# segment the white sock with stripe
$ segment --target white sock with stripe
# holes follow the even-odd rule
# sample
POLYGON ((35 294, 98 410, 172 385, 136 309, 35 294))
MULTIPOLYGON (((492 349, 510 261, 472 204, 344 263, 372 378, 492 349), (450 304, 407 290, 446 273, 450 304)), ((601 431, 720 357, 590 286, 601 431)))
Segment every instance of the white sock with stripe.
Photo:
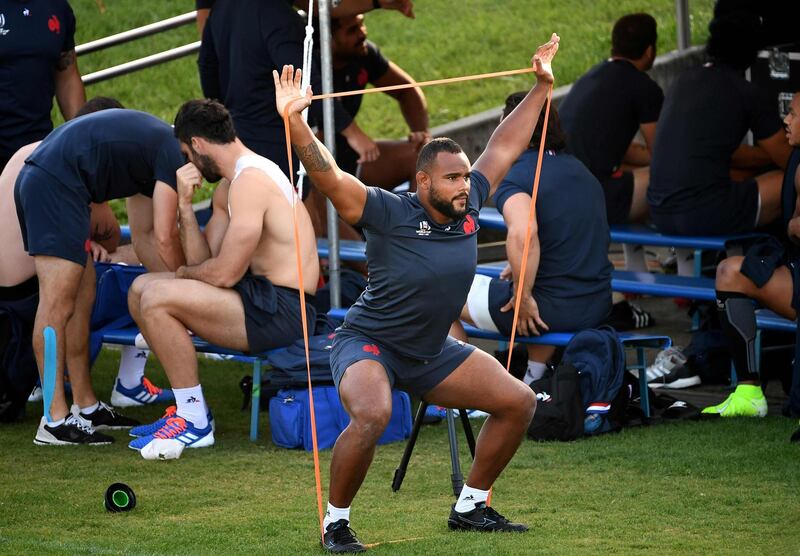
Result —
POLYGON ((121 353, 120 364, 117 378, 122 386, 127 389, 133 389, 141 384, 149 351, 150 350, 142 350, 133 346, 124 346, 121 353))
POLYGON ((208 427, 207 408, 202 391, 202 387, 199 383, 197 386, 186 388, 173 388, 177 408, 176 415, 185 419, 190 422, 196 427, 202 429, 208 427))
POLYGON ((350 521, 350 507, 344 508, 339 508, 334 506, 329 502, 328 502, 323 524, 323 528, 327 530, 328 525, 329 525, 343 519, 350 521))
POLYGON ((463 513, 471 511, 475 509, 475 505, 481 502, 487 502, 489 491, 472 488, 465 484, 462 489, 455 507, 455 512, 463 513))
POLYGON ((544 374, 547 368, 545 363, 535 361, 531 360, 528 360, 528 364, 526 372, 523 378, 523 382, 528 385, 535 381, 540 379, 544 374))

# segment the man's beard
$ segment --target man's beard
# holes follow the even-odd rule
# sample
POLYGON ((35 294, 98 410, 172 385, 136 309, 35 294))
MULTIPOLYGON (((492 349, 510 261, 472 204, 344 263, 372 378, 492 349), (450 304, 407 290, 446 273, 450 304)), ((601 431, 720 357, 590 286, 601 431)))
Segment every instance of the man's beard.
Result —
POLYGON ((454 203, 458 198, 448 201, 438 195, 435 188, 431 188, 430 202, 433 207, 440 212, 453 220, 457 220, 465 216, 468 212, 468 197, 465 198, 465 205, 463 209, 456 209, 454 203))
POLYGON ((214 160, 209 155, 201 155, 195 152, 194 155, 194 162, 206 181, 210 183, 215 183, 221 180, 222 176, 218 166, 214 160))

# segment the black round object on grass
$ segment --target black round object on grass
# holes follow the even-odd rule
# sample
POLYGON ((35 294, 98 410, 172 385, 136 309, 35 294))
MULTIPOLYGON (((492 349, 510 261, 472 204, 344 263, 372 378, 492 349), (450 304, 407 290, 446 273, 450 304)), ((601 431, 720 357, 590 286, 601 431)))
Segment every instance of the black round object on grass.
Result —
POLYGON ((107 488, 104 501, 106 510, 110 512, 125 512, 134 509, 136 505, 136 497, 131 487, 123 483, 114 483, 107 488))

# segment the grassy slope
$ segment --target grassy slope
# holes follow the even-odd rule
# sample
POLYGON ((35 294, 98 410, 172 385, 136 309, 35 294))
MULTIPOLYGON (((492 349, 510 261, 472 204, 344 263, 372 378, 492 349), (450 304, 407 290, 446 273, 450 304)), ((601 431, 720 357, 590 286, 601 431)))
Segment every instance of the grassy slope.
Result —
MULTIPOLYGON (((559 31, 564 41, 555 70, 560 83, 570 83, 610 51, 610 29, 616 19, 624 13, 646 10, 657 18, 660 33, 658 51, 665 52, 675 48, 674 0, 536 0, 425 0, 417 3, 417 20, 408 20, 392 10, 370 13, 367 19, 370 35, 382 48, 385 54, 419 80, 423 80, 525 67, 535 46, 545 41, 551 31, 559 31)), ((128 107, 146 110, 170 122, 182 101, 201 95, 194 56, 88 87, 87 95, 115 96, 128 107)), ((191 0, 107 0, 105 13, 100 13, 95 0, 71 0, 78 19, 77 43, 81 43, 190 11, 195 3, 191 0)), ((531 86, 530 76, 521 76, 430 88, 426 90, 433 127, 501 104, 508 93, 531 86)), ((195 26, 186 26, 176 30, 80 58, 79 65, 84 74, 197 40, 195 26)), ((375 137, 398 137, 406 135, 406 126, 394 101, 384 95, 368 95, 359 118, 359 124, 375 137)), ((692 36, 696 43, 703 43, 713 0, 692 1, 692 36)), ((124 218, 124 203, 112 202, 117 215, 124 218)))
MULTIPOLYGON (((353 508, 354 526, 366 543, 416 539, 378 547, 374 554, 505 554, 601 552, 715 553, 799 554, 800 480, 797 471, 797 446, 787 443, 795 424, 778 416, 743 422, 688 423, 625 431, 621 434, 568 444, 539 444, 526 441, 496 487, 495 504, 505 514, 534 525, 529 535, 489 536, 453 534, 446 530, 450 468, 444 425, 424 427, 401 492, 391 494, 390 479, 403 451, 401 443, 382 447, 353 508)), ((146 462, 126 447, 125 433, 115 433, 116 445, 96 448, 45 448, 32 445, 40 405, 29 405, 31 416, 19 425, 2 427, 3 454, 0 458, 0 553, 150 554, 173 553, 290 553, 315 551, 316 517, 312 457, 306 452, 281 450, 270 444, 268 429, 262 425, 261 440, 252 445, 247 438, 249 416, 238 411, 238 379, 247 371, 246 366, 200 360, 205 388, 217 420, 217 443, 213 448, 186 452, 178 462, 146 462), (130 514, 107 514, 102 507, 104 488, 117 480, 130 484, 138 495, 138 507, 130 514)), ((95 382, 105 390, 113 379, 119 355, 106 350, 95 368, 95 382)), ((150 408, 127 412, 142 419, 154 419, 161 410, 150 408)), ((330 451, 322 453, 323 484, 327 484, 330 451)), ((160 370, 150 374, 162 382, 160 370)))

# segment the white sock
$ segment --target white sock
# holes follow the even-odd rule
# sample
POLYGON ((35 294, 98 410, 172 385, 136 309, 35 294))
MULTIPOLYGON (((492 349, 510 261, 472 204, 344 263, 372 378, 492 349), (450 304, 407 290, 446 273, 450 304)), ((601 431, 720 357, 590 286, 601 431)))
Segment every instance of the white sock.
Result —
POLYGON ((648 272, 645 255, 645 251, 642 245, 623 244, 623 249, 626 266, 626 270, 636 272, 648 272))
POLYGON ((684 248, 676 248, 676 254, 678 271, 678 275, 683 276, 694 276, 695 273, 694 268, 694 252, 692 249, 684 248))
POLYGON ((529 360, 528 363, 527 370, 523 378, 523 382, 528 385, 542 377, 547 368, 545 363, 529 360))
POLYGON ((202 391, 202 386, 199 384, 193 387, 177 389, 173 387, 177 409, 175 414, 189 421, 196 427, 202 429, 208 427, 207 408, 202 391))
POLYGON ((127 389, 135 388, 141 384, 149 351, 139 349, 134 346, 124 346, 122 349, 119 369, 117 378, 122 386, 127 389))
POLYGON ((327 530, 328 525, 343 519, 350 521, 350 507, 344 508, 338 508, 334 506, 328 501, 327 510, 324 518, 323 527, 327 530))
POLYGON ((80 413, 84 414, 85 415, 89 415, 95 412, 99 407, 99 402, 95 402, 95 403, 87 407, 80 407, 80 413))
POLYGON ((481 490, 469 487, 466 483, 463 487, 455 507, 455 511, 461 513, 472 511, 478 503, 487 501, 489 492, 488 490, 481 490))
MULTIPOLYGON (((57 427, 61 425, 65 422, 66 418, 66 417, 63 418, 58 420, 52 421, 47 421, 47 424, 52 427, 57 427)), ((67 417, 70 415, 69 413, 67 417)))

